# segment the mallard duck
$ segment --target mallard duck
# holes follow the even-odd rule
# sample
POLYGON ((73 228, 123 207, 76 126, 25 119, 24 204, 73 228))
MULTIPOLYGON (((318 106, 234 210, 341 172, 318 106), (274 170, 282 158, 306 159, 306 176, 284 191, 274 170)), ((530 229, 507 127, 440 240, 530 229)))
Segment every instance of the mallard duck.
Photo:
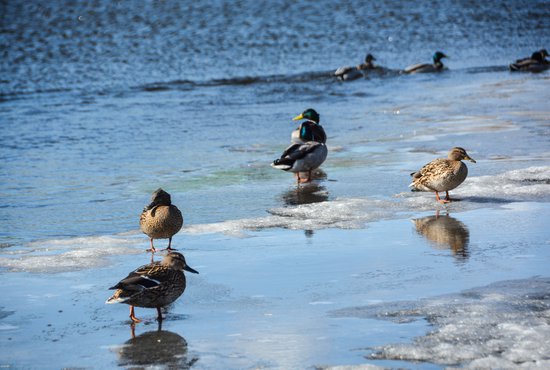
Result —
POLYGON ((184 257, 181 253, 175 252, 169 252, 161 262, 154 262, 140 267, 132 272, 117 284, 109 289, 116 289, 116 292, 105 302, 109 304, 121 303, 130 304, 130 319, 136 323, 142 321, 135 317, 134 307, 156 308, 158 315, 157 319, 162 322, 161 308, 170 304, 176 300, 184 291, 186 287, 186 281, 183 270, 193 273, 198 274, 198 272, 187 265, 184 257))
POLYGON ((320 116, 314 109, 308 109, 301 114, 293 118, 293 120, 307 119, 291 134, 291 144, 282 154, 280 158, 275 160, 271 165, 274 168, 295 173, 296 178, 298 183, 305 183, 311 181, 312 171, 318 168, 326 159, 328 152, 326 145, 326 135, 323 128, 319 124, 320 116), (307 172, 307 176, 304 180, 300 176, 300 172, 307 172))
POLYGON ((440 59, 445 58, 449 58, 443 53, 438 51, 433 54, 433 64, 423 63, 412 65, 404 69, 404 73, 412 74, 415 73, 423 73, 438 72, 443 70, 444 66, 440 59))
POLYGON ((546 49, 541 49, 541 50, 534 52, 531 57, 519 59, 514 63, 510 64, 509 67, 511 71, 519 71, 536 72, 540 72, 549 68, 550 68, 550 62, 546 59, 549 55, 546 49))
POLYGON ((152 194, 151 203, 145 207, 140 216, 140 228, 150 239, 151 251, 155 252, 156 250, 153 244, 153 239, 169 239, 167 250, 171 250, 171 244, 172 238, 181 228, 183 224, 183 216, 179 209, 171 203, 171 195, 160 188, 152 194))
POLYGON ((372 54, 367 54, 365 58, 365 62, 357 66, 357 69, 360 70, 368 70, 377 68, 378 67, 374 65, 373 61, 377 60, 376 59, 372 54))
POLYGON ((365 62, 354 67, 350 66, 341 67, 336 70, 333 74, 339 79, 345 81, 349 81, 364 77, 363 71, 379 68, 374 65, 373 61, 376 60, 372 54, 368 54, 365 58, 365 62))
POLYGON ((428 191, 435 192, 437 201, 441 203, 446 203, 450 202, 449 191, 457 187, 466 179, 468 172, 467 166, 461 160, 468 160, 476 164, 476 161, 468 155, 464 148, 454 147, 448 154, 448 158, 440 158, 434 160, 422 167, 419 171, 411 173, 413 180, 409 186, 420 191, 428 191), (443 191, 447 192, 445 200, 439 198, 439 193, 443 191))

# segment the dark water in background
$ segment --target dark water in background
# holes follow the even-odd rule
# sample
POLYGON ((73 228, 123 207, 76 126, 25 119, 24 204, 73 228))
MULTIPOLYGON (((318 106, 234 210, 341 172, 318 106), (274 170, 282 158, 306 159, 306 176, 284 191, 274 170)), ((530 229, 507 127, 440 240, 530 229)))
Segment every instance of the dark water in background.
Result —
POLYGON ((309 1, 300 2, 286 1, 261 2, 253 1, 199 1, 189 2, 167 1, 90 1, 85 3, 76 1, 24 2, 10 1, 1 4, 2 81, 0 90, 5 98, 24 93, 60 91, 74 91, 93 94, 113 94, 151 88, 151 84, 172 84, 175 89, 190 90, 221 80, 229 84, 245 84, 258 79, 268 82, 271 75, 291 76, 296 73, 324 72, 342 65, 359 63, 367 52, 372 52, 384 66, 399 69, 419 61, 429 61, 434 50, 443 50, 452 57, 453 68, 478 67, 509 64, 516 57, 527 55, 548 43, 550 9, 548 1, 518 1, 506 2, 452 1, 422 2, 414 5, 407 2, 309 1))

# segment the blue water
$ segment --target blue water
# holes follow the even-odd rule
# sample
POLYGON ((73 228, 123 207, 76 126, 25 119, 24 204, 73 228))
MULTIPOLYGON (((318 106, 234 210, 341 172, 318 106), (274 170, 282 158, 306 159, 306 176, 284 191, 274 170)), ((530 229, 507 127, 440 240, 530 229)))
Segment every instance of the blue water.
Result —
MULTIPOLYGON (((345 256, 359 255, 380 262, 392 257, 386 242, 401 245, 424 243, 428 251, 433 242, 417 237, 409 220, 448 211, 472 229, 472 224, 498 228, 516 228, 513 241, 526 247, 518 253, 503 236, 479 232, 469 235, 470 257, 440 260, 441 253, 411 253, 409 269, 401 270, 397 264, 367 265, 380 273, 359 272, 358 286, 339 303, 310 305, 319 319, 332 309, 364 304, 366 295, 374 302, 422 298, 432 294, 452 293, 501 280, 548 276, 541 264, 508 266, 499 259, 528 255, 527 260, 547 261, 548 230, 543 227, 550 200, 549 73, 510 73, 506 65, 550 45, 550 3, 546 1, 481 2, 469 1, 441 1, 432 3, 380 2, 206 1, 182 2, 160 1, 93 1, 5 2, 0 5, 0 272, 11 283, 2 310, 25 311, 25 307, 9 307, 8 300, 26 302, 22 287, 41 287, 33 278, 52 279, 52 290, 63 289, 58 272, 83 283, 75 291, 94 291, 87 305, 103 304, 104 288, 147 259, 138 257, 148 241, 138 230, 139 213, 157 187, 164 188, 184 214, 185 227, 174 239, 176 247, 188 248, 187 258, 216 271, 213 283, 201 275, 206 304, 217 305, 215 284, 247 296, 277 289, 276 303, 287 295, 286 280, 277 283, 276 266, 258 258, 264 254, 249 248, 284 245, 281 258, 305 265, 304 273, 293 277, 297 287, 279 313, 301 301, 299 291, 313 292, 325 264, 343 240, 355 240, 345 256), (329 153, 322 180, 297 189, 292 176, 268 166, 288 144, 295 123, 290 119, 309 107, 315 108, 328 135, 329 153), (435 204, 433 195, 408 192, 409 174, 435 157, 444 156, 453 145, 465 147, 478 163, 469 165, 470 177, 455 193, 464 200, 444 208, 435 204), (345 84, 331 76, 337 67, 361 64, 366 53, 372 53, 385 71, 345 84), (398 72, 412 63, 429 62, 436 49, 446 53, 446 72, 429 75, 403 75, 398 72), (258 271, 258 285, 247 285, 238 274, 225 282, 222 273, 230 273, 223 260, 236 258, 248 250, 243 272, 258 271), (442 289, 438 283, 447 268, 455 268, 455 283, 442 289), (365 252, 356 238, 370 240, 381 247, 365 252), (499 257, 481 247, 487 245, 505 254, 499 257), (289 239, 302 251, 292 257, 289 239), (395 221, 406 234, 390 233, 395 221), (421 270, 432 265, 439 266, 425 276, 421 270), (502 221, 496 225, 489 223, 487 214, 502 221), (308 246, 317 247, 316 253, 303 252, 308 246), (373 238, 370 229, 381 230, 373 238)), ((270 358, 267 367, 305 367, 320 364, 360 363, 356 352, 352 361, 344 354, 352 348, 380 345, 400 337, 392 329, 365 344, 347 323, 338 326, 337 355, 315 353, 283 362, 270 358)), ((191 318, 184 324, 193 327, 187 340, 208 366, 216 363, 205 354, 215 351, 224 358, 234 352, 246 352, 244 362, 225 360, 226 368, 263 365, 262 358, 239 347, 239 342, 227 346, 200 332, 201 326, 191 318)), ((1 318, 1 330, 29 333, 24 319, 30 312, 1 318)), ((125 320, 126 309, 114 312, 98 307, 107 320, 125 320)), ((102 329, 86 320, 87 331, 101 346, 102 329)), ((231 335, 213 324, 207 330, 213 337, 231 335)), ((191 291, 188 310, 198 316, 202 303, 194 304, 191 291)), ((5 363, 33 367, 15 355, 5 363)), ((419 335, 425 327, 404 330, 408 336, 419 335)), ((216 310, 207 319, 228 320, 216 310)), ((239 317, 257 314, 252 304, 239 317)), ((312 313, 306 308, 297 314, 296 321, 312 313)), ((113 360, 104 352, 103 367, 113 360)), ((74 359, 59 366, 76 366, 74 359)), ((111 330, 108 335, 119 339, 120 334, 111 330)), ((76 312, 70 320, 81 320, 76 312)))

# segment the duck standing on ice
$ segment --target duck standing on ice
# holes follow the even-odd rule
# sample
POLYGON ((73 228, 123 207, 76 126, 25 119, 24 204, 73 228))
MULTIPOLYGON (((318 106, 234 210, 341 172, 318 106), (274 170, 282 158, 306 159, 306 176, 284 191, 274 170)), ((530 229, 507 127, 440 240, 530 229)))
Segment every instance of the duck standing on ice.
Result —
POLYGON ((448 158, 439 158, 432 161, 422 167, 419 171, 411 173, 413 180, 409 187, 419 191, 426 191, 435 192, 436 200, 441 203, 446 203, 451 202, 449 195, 449 191, 457 187, 466 179, 468 172, 467 166, 461 160, 468 160, 476 164, 476 161, 468 155, 464 148, 456 147, 451 149, 448 154, 448 158), (444 200, 439 198, 439 192, 446 192, 446 197, 444 200))
POLYGON ((326 135, 324 130, 319 123, 320 117, 318 113, 312 109, 307 109, 301 114, 293 118, 294 121, 305 119, 296 130, 294 130, 291 136, 291 145, 285 149, 281 156, 272 163, 271 167, 295 173, 296 178, 298 183, 306 183, 311 181, 312 171, 318 168, 326 159, 328 152, 326 145, 326 135), (306 179, 299 176, 301 172, 307 173, 306 179))

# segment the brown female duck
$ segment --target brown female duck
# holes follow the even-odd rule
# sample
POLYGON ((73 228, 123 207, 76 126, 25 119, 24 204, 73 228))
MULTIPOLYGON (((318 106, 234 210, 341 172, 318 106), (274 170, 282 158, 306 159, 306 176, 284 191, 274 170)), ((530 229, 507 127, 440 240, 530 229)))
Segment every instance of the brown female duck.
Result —
POLYGON ((171 250, 171 244, 172 238, 181 228, 183 224, 183 216, 179 209, 171 203, 171 195, 159 187, 152 195, 151 203, 145 207, 140 216, 140 229, 150 238, 151 250, 154 253, 156 250, 153 244, 153 239, 169 239, 167 250, 171 250))
POLYGON ((466 179, 468 172, 467 166, 461 160, 468 160, 476 164, 476 161, 470 157, 463 148, 455 147, 448 154, 448 158, 440 158, 434 160, 422 167, 419 171, 411 173, 413 180, 409 186, 420 191, 428 191, 435 192, 437 201, 441 203, 447 203, 451 201, 448 192, 461 184, 466 179), (438 192, 446 191, 446 196, 445 200, 440 199, 438 192))
POLYGON ((184 257, 181 253, 175 252, 169 252, 161 262, 156 262, 142 266, 132 272, 117 284, 109 289, 116 289, 116 292, 105 302, 109 304, 121 303, 130 304, 130 319, 136 323, 142 321, 135 317, 134 307, 156 308, 158 315, 157 319, 162 322, 161 308, 174 302, 178 297, 182 295, 186 287, 186 280, 183 270, 198 274, 198 272, 187 265, 184 257))

